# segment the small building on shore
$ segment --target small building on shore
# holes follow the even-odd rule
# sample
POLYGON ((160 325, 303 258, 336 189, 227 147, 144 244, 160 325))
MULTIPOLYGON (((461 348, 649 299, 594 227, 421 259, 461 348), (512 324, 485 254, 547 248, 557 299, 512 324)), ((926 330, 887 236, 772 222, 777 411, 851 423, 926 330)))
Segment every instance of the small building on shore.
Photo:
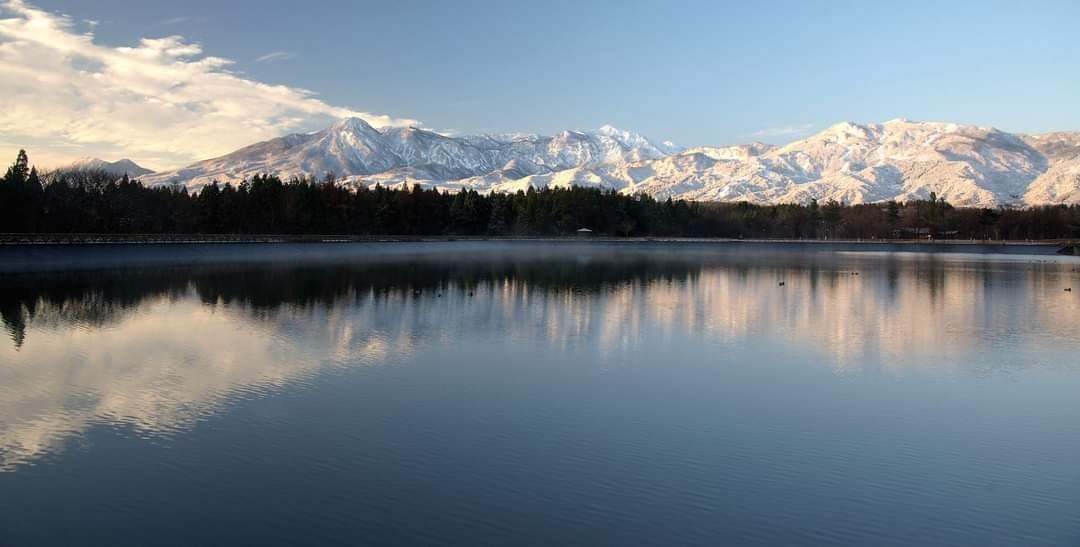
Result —
POLYGON ((576 230, 575 235, 580 238, 588 238, 594 236, 594 232, 591 228, 583 227, 576 230))
POLYGON ((892 230, 893 238, 900 239, 933 239, 931 228, 927 227, 905 227, 892 230))
POLYGON ((893 237, 898 239, 902 238, 913 239, 942 240, 946 240, 957 239, 959 234, 958 230, 938 230, 936 231, 929 227, 915 227, 913 228, 899 228, 892 231, 893 237))

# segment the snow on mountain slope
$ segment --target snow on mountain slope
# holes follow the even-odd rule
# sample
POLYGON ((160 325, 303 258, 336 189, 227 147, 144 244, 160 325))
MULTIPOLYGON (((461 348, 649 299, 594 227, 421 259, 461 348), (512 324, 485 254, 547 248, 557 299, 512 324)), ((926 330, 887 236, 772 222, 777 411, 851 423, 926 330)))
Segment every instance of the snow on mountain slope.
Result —
POLYGON ((565 131, 553 136, 518 134, 451 137, 413 127, 375 130, 361 120, 349 119, 318 133, 288 136, 255 145, 176 171, 143 178, 150 184, 182 183, 194 188, 215 180, 233 183, 260 173, 319 176, 331 171, 353 186, 421 184, 453 191, 463 189, 510 192, 529 188, 587 186, 608 188, 629 194, 646 193, 658 198, 769 203, 835 200, 850 203, 921 199, 933 192, 957 206, 984 206, 1080 202, 1080 133, 1056 133, 1033 136, 1009 134, 992 128, 902 120, 873 124, 839 123, 805 139, 779 147, 758 143, 739 146, 677 149, 668 143, 658 145, 642 136, 608 126, 589 132, 565 131))
POLYGON ((856 202, 924 198, 932 192, 955 204, 986 206, 1019 201, 1030 183, 1048 167, 1047 159, 1018 137, 993 129, 940 123, 921 123, 904 120, 893 120, 882 124, 859 125, 847 123, 837 124, 818 134, 776 150, 764 158, 770 170, 784 175, 793 182, 781 200, 796 201, 835 199, 856 202))
POLYGON ((1051 163, 1050 167, 1029 186, 1024 197, 1025 203, 1034 204, 1056 203, 1073 204, 1080 204, 1080 133, 1050 133, 1049 134, 1029 136, 1024 137, 1024 141, 1044 155, 1051 163))
POLYGON ((1080 158, 1079 134, 1065 133, 1039 147, 1029 143, 1040 138, 1013 135, 991 128, 894 120, 880 124, 840 123, 810 137, 778 148, 761 145, 719 148, 695 148, 656 160, 620 165, 606 165, 574 170, 568 173, 535 176, 508 184, 494 184, 496 190, 514 189, 528 182, 535 186, 577 184, 601 184, 628 194, 646 193, 658 198, 670 197, 706 201, 747 201, 757 203, 803 202, 835 200, 848 203, 924 199, 932 192, 956 205, 983 206, 1071 202, 1080 198, 1074 161, 1080 158))
POLYGON ((130 159, 123 159, 112 162, 110 162, 97 158, 85 158, 75 162, 65 169, 88 170, 101 170, 119 176, 126 174, 130 177, 141 177, 154 173, 149 169, 140 166, 130 159))
POLYGON ((592 132, 565 131, 551 137, 523 134, 451 137, 414 127, 375 129, 360 119, 353 118, 340 121, 326 130, 310 134, 296 134, 252 145, 221 157, 201 162, 175 171, 159 173, 143 179, 148 184, 182 184, 194 189, 215 180, 222 182, 238 182, 257 174, 268 173, 286 177, 305 175, 321 176, 329 172, 350 180, 363 176, 385 185, 407 181, 451 181, 499 172, 508 179, 589 165, 658 159, 676 149, 667 144, 656 145, 640 135, 607 126, 592 132))
POLYGON ((1024 202, 1028 204, 1080 204, 1080 156, 1054 163, 1050 168, 1036 179, 1028 188, 1024 196, 1024 202))

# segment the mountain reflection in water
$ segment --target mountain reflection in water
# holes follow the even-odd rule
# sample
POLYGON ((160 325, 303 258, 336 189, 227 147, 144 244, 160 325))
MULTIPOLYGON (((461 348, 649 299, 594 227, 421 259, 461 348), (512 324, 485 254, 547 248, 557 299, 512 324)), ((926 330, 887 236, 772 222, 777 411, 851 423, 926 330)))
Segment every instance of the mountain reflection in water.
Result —
MULTIPOLYGON (((828 422, 796 425, 790 406, 803 399, 818 413, 840 412, 828 397, 849 397, 855 411, 888 420, 881 405, 941 405, 942 386, 979 387, 971 382, 1054 374, 1077 377, 1080 299, 1063 289, 1080 286, 1075 258, 831 252, 718 252, 708 249, 670 251, 658 246, 598 248, 569 247, 566 252, 450 255, 367 256, 312 264, 242 263, 0 274, 0 313, 8 338, 0 347, 0 478, 45 464, 61 466, 71 452, 92 451, 103 427, 137 443, 171 445, 231 413, 260 401, 258 418, 291 424, 295 394, 326 391, 326 380, 344 382, 363 371, 423 370, 384 396, 421 409, 427 400, 456 394, 497 405, 497 388, 541 406, 506 416, 532 427, 554 428, 547 416, 556 400, 616 420, 602 428, 637 445, 605 444, 595 456, 619 461, 651 446, 648 435, 689 435, 692 430, 652 430, 644 414, 629 423, 607 415, 620 407, 624 416, 637 416, 621 395, 593 382, 598 374, 619 382, 650 369, 658 399, 638 403, 643 414, 669 404, 700 405, 700 427, 727 427, 727 436, 751 435, 754 443, 793 442, 809 427, 831 428, 828 422), (874 401, 845 390, 843 382, 857 380, 882 397, 881 380, 924 386, 926 399, 874 401), (699 374, 715 382, 716 396, 686 390, 699 374), (553 381, 568 374, 582 383, 557 384, 564 393, 549 393, 553 381), (805 391, 791 391, 806 381, 819 382, 805 391), (840 382, 827 387, 818 376, 840 382)), ((774 463, 797 467, 788 455, 841 463, 867 442, 863 436, 834 446, 809 438, 769 456, 732 445, 728 463, 741 469, 774 463)), ((350 443, 359 419, 343 406, 320 410, 320 428, 342 428, 339 443, 350 443)), ((545 439, 501 429, 485 438, 506 450, 545 439)), ((413 422, 431 440, 466 431, 413 422)), ((227 452, 256 466, 266 457, 237 446, 227 452)), ((409 445, 383 445, 367 440, 396 458, 411 457, 409 445)), ((678 471, 701 481, 704 459, 678 471)), ((550 446, 549 459, 568 454, 569 447, 550 446)), ((1056 441, 1069 446, 1077 439, 1063 429, 1056 441)), ((895 457, 916 457, 909 443, 895 457)))
POLYGON ((742 256, 622 252, 580 257, 447 260, 394 260, 312 267, 214 266, 9 275, 0 291, 0 312, 12 343, 0 350, 0 466, 9 467, 60 447, 64 439, 96 421, 126 423, 147 436, 164 435, 197 422, 233 397, 270 391, 305 379, 324 367, 375 366, 403 362, 416 345, 448 343, 462 337, 507 341, 542 340, 551 350, 591 353, 597 366, 615 366, 647 342, 689 338, 715 345, 757 343, 795 344, 826 355, 838 374, 869 367, 895 373, 932 362, 918 357, 930 354, 962 373, 991 373, 993 368, 1076 366, 1063 355, 1080 336, 1080 322, 1060 319, 1080 316, 1077 299, 1060 297, 1074 279, 1069 263, 915 255, 863 256, 842 254, 742 256), (1005 344, 1039 345, 1041 360, 1004 363, 985 358, 1005 344))

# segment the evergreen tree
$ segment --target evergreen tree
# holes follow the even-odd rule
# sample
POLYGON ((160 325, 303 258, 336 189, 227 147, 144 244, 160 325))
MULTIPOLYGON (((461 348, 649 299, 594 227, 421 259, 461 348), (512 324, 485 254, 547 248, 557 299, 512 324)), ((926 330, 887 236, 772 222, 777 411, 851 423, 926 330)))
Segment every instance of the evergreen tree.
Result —
POLYGON ((891 228, 895 229, 900 221, 900 205, 895 201, 889 201, 886 208, 886 218, 887 222, 891 228))
POLYGON ((513 210, 511 206, 509 197, 499 193, 496 193, 491 196, 491 214, 488 226, 488 233, 492 235, 502 235, 508 233, 513 223, 513 210))
POLYGON ((837 228, 841 221, 842 215, 841 204, 831 199, 822 210, 822 216, 827 230, 826 237, 837 238, 837 228))
POLYGON ((43 198, 43 189, 36 169, 30 169, 26 150, 20 150, 14 163, 9 167, 0 186, 0 232, 33 232, 38 230, 39 220, 42 214, 43 198))
POLYGON ((28 155, 24 149, 20 149, 15 161, 9 168, 5 176, 5 182, 12 183, 21 183, 25 181, 29 174, 29 166, 28 155))
POLYGON ((818 232, 822 219, 818 202, 816 199, 811 199, 809 207, 809 218, 811 225, 813 228, 813 237, 818 237, 818 232))

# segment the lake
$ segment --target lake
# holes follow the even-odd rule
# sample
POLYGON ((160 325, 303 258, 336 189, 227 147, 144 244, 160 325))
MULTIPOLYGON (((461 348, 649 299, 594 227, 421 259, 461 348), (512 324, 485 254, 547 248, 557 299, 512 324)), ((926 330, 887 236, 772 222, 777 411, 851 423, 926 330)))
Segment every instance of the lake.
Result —
POLYGON ((1080 545, 1080 259, 1015 248, 950 248, 830 245, 556 242, 419 242, 322 245, 195 245, 2 249, 0 283, 0 545, 399 545, 673 545, 1080 545))

